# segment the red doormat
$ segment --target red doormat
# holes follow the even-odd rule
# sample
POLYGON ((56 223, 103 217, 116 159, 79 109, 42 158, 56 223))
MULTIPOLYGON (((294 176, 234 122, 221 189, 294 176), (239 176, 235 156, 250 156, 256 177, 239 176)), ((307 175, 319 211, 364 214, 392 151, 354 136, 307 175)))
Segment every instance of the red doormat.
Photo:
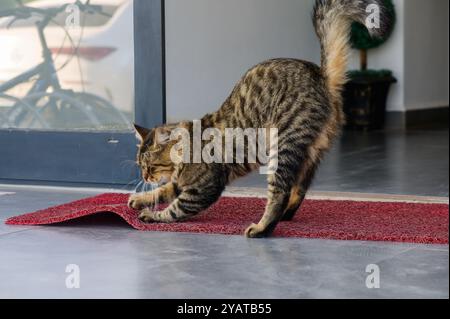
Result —
MULTIPOLYGON (((316 238, 340 240, 383 241, 434 244, 448 244, 449 216, 449 206, 444 204, 422 204, 344 201, 318 200, 307 200, 293 222, 281 222, 274 233, 274 237, 316 238)), ((10 225, 46 225, 59 223, 98 213, 115 213, 136 229, 144 231, 158 231, 237 235, 242 235, 246 227, 251 223, 258 222, 264 210, 266 200, 257 198, 223 198, 206 212, 186 222, 171 224, 146 224, 137 219, 138 212, 128 208, 126 204, 129 195, 123 194, 105 194, 91 198, 8 219, 6 223, 10 225)))

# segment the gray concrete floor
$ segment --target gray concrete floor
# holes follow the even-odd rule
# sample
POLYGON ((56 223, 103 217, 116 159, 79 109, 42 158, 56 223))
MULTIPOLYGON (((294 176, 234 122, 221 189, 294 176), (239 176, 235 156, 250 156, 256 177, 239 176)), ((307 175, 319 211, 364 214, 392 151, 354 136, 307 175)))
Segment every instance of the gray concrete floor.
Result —
MULTIPOLYGON (((318 172, 313 188, 317 191, 329 191, 375 193, 401 195, 434 196, 449 197, 449 129, 440 130, 420 130, 381 132, 346 132, 330 153, 326 157, 318 172)), ((263 176, 254 174, 237 182, 235 186, 258 187, 265 187, 266 183, 263 176)))
MULTIPOLYGON (((8 186, 0 188, 0 298, 449 298, 449 246, 291 239, 248 240, 240 236, 225 236, 140 232, 131 229, 117 217, 105 215, 100 222, 91 218, 69 224, 46 227, 13 227, 4 225, 5 218, 93 195, 95 191, 36 189, 8 186), (66 288, 66 266, 74 263, 80 268, 80 289, 66 288), (380 289, 368 289, 366 267, 371 264, 378 265, 380 272, 380 289), (1 195, 2 191, 16 194, 1 195)), ((324 163, 313 189, 320 190, 439 196, 448 196, 448 130, 443 131, 374 133, 354 133, 346 135, 324 163)), ((239 183, 246 186, 263 187, 263 182, 259 178, 251 177, 239 183)))

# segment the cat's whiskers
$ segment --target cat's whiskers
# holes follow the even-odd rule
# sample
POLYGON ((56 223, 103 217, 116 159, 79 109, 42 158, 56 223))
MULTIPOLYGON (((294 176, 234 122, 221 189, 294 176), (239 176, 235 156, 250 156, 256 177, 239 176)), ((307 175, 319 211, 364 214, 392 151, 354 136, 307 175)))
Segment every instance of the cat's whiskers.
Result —
POLYGON ((144 182, 141 180, 136 186, 134 192, 136 193, 140 193, 141 187, 141 186, 144 182))
POLYGON ((136 186, 136 184, 139 180, 139 178, 137 178, 133 180, 122 187, 121 186, 121 190, 126 190, 131 186, 137 187, 136 186))
POLYGON ((136 161, 130 160, 125 160, 121 162, 120 165, 121 168, 126 168, 127 166, 131 168, 132 167, 138 167, 138 165, 136 161))
POLYGON ((153 196, 153 210, 156 211, 158 210, 159 206, 158 196, 154 193, 158 186, 157 184, 151 183, 150 186, 152 191, 154 195, 153 196))

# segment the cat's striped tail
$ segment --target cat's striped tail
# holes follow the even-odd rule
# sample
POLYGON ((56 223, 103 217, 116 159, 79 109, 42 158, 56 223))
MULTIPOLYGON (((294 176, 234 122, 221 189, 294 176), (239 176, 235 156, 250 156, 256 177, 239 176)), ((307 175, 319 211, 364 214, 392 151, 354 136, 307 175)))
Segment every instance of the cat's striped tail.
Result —
POLYGON ((347 80, 346 74, 350 48, 350 30, 352 22, 359 22, 367 26, 366 21, 370 14, 372 9, 377 9, 380 14, 379 27, 367 28, 373 37, 380 37, 390 30, 393 19, 389 12, 384 5, 384 0, 316 0, 315 7, 313 13, 313 21, 317 34, 320 39, 322 50, 322 71, 326 80, 331 97, 336 101, 341 101, 341 96, 342 90, 347 80))

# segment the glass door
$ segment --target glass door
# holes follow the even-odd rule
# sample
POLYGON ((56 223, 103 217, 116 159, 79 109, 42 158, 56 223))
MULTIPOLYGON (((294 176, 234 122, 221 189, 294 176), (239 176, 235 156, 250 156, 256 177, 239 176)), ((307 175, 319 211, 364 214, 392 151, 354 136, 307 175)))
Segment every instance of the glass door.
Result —
POLYGON ((20 182, 120 184, 128 184, 137 178, 137 170, 134 164, 136 145, 133 129, 133 122, 151 127, 164 121, 164 65, 163 48, 164 44, 163 3, 159 0, 88 0, 38 1, 24 1, 22 5, 12 1, 0 4, 0 122, 0 182, 20 182))

